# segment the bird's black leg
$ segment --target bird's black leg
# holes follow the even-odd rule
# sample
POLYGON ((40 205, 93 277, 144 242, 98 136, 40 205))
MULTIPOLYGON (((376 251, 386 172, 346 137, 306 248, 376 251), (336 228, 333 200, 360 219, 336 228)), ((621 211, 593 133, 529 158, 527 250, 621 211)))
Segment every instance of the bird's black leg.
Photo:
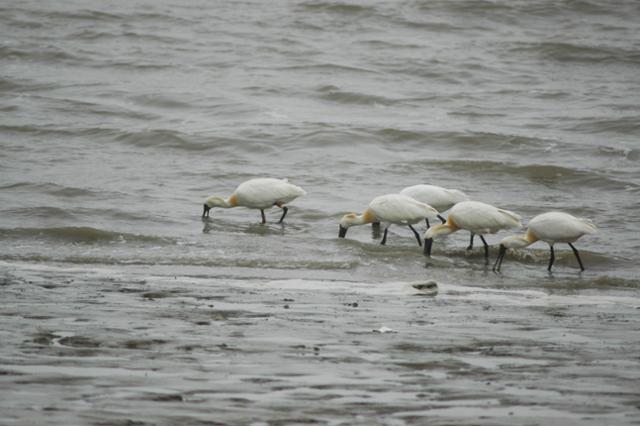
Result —
POLYGON ((493 269, 494 272, 500 272, 501 265, 504 258, 506 254, 507 248, 503 245, 501 244, 499 249, 499 253, 494 264, 493 269))
POLYGON ((471 234, 469 247, 468 245, 467 250, 472 250, 473 248, 474 235, 472 232, 471 234))
POLYGON ((430 228, 430 224, 428 218, 425 218, 425 222, 426 222, 427 229, 430 228))
POLYGON ((264 209, 260 209, 262 221, 261 223, 264 224, 266 223, 266 219, 264 209))
POLYGON ((383 238, 381 242, 381 245, 385 245, 386 243, 388 228, 387 226, 384 231, 383 238))
POLYGON ((445 220, 442 216, 438 214, 437 216, 442 222, 442 224, 445 224, 446 222, 446 218, 445 220))
POLYGON ((482 235, 480 235, 480 239, 481 239, 484 245, 485 257, 485 263, 488 264, 489 260, 489 247, 486 241, 482 235))
POLYGON ((577 259, 581 269, 581 271, 584 271, 585 269, 580 258, 578 251, 571 243, 568 243, 569 245, 572 249, 577 259))
POLYGON ((288 208, 285 206, 281 206, 283 213, 278 223, 282 223, 288 211, 288 208))
POLYGON ((550 245, 550 259, 548 267, 548 271, 550 272, 553 264, 555 260, 554 249, 552 245, 550 245))
POLYGON ((407 226, 413 231, 413 232, 418 242, 419 246, 423 247, 422 246, 422 244, 420 236, 418 232, 410 225, 407 226))

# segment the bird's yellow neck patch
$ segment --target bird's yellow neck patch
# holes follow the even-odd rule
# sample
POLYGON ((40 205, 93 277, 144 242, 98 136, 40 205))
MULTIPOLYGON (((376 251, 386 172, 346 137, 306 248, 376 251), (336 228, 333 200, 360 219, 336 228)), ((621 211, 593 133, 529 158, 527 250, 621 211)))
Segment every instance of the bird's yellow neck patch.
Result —
POLYGON ((376 222, 377 220, 377 218, 374 213, 368 209, 363 212, 363 219, 364 223, 369 223, 376 222))
POLYGON ((451 216, 449 215, 447 218, 447 222, 446 220, 445 225, 451 229, 453 232, 461 228, 455 223, 455 222, 451 216))
POLYGON ((237 198, 238 197, 234 194, 229 197, 228 202, 232 207, 234 207, 238 205, 237 198))

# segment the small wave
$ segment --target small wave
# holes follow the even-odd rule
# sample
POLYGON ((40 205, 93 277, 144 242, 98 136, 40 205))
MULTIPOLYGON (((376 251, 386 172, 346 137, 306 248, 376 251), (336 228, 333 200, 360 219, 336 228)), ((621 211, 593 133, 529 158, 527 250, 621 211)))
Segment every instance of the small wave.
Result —
POLYGON ((75 198, 80 197, 104 197, 105 193, 83 188, 69 187, 51 183, 18 182, 16 183, 0 186, 0 191, 5 191, 26 192, 33 193, 33 192, 61 197, 75 198))
POLYGON ((149 106, 162 108, 173 109, 178 109, 182 110, 191 108, 195 107, 192 104, 175 99, 172 98, 165 95, 155 94, 150 95, 146 94, 132 97, 131 99, 138 104, 145 106, 149 106))
POLYGON ((21 239, 30 238, 40 240, 53 240, 74 243, 85 243, 87 244, 105 242, 138 242, 151 243, 174 244, 175 240, 165 237, 141 235, 111 231, 88 227, 51 227, 49 228, 20 228, 0 229, 0 238, 5 239, 21 239))
POLYGON ((0 260, 5 261, 40 262, 56 262, 76 264, 100 265, 143 265, 224 268, 237 268, 287 270, 312 270, 319 271, 342 270, 351 270, 360 265, 358 261, 336 261, 290 260, 284 261, 264 259, 242 259, 183 257, 146 257, 142 258, 130 257, 125 258, 113 256, 56 256, 40 254, 26 254, 22 255, 8 254, 0 254, 0 260))
POLYGON ((633 136, 640 134, 640 121, 637 116, 629 116, 615 119, 589 118, 584 119, 578 124, 572 127, 571 130, 578 132, 590 134, 596 134, 609 132, 613 132, 633 136))
MULTIPOLYGON (((631 186, 635 187, 636 183, 621 181, 605 176, 601 173, 596 171, 582 170, 553 165, 533 164, 521 165, 483 160, 452 160, 447 161, 435 161, 438 166, 456 172, 467 172, 471 170, 480 170, 485 174, 490 173, 501 175, 517 176, 526 178, 534 182, 545 184, 553 184, 562 183, 566 185, 573 184, 582 186, 591 185, 595 187, 622 190, 631 186)), ((422 161, 409 166, 420 170, 427 166, 422 161)), ((433 166, 434 162, 429 162, 428 166, 433 166)))
POLYGON ((130 61, 117 60, 97 61, 93 63, 85 63, 85 65, 97 68, 113 67, 119 69, 137 71, 161 71, 175 68, 175 64, 159 62, 159 57, 157 62, 148 62, 132 60, 130 61))
POLYGON ((346 91, 344 91, 334 86, 323 86, 317 91, 320 93, 319 98, 324 100, 343 104, 360 105, 381 105, 388 106, 394 104, 394 100, 382 96, 346 91))
POLYGON ((611 46, 607 47, 603 46, 596 46, 582 45, 570 43, 552 42, 543 42, 539 43, 521 43, 511 50, 512 53, 519 53, 523 52, 537 55, 546 60, 561 62, 602 63, 621 63, 636 64, 640 63, 640 52, 636 50, 631 50, 626 48, 611 46))
POLYGON ((58 11, 40 12, 50 19, 59 19, 64 21, 73 20, 84 20, 104 22, 109 21, 120 21, 124 17, 117 14, 94 10, 83 10, 73 9, 70 11, 58 11))
POLYGON ((150 130, 144 130, 136 132, 129 132, 121 134, 115 138, 117 141, 140 147, 174 147, 181 148, 186 146, 189 144, 187 135, 178 131, 166 129, 152 129, 150 130))
MULTIPOLYGON (((505 259, 505 264, 510 261, 518 262, 528 264, 533 264, 548 265, 550 254, 549 247, 542 243, 538 243, 538 248, 514 249, 509 250, 505 259)), ((581 258, 585 266, 592 268, 600 266, 610 266, 617 263, 624 263, 619 260, 603 254, 581 249, 578 247, 581 258)), ((565 244, 566 250, 562 248, 561 243, 555 246, 555 260, 554 265, 571 266, 577 266, 577 261, 571 249, 565 244)), ((497 249, 492 249, 492 254, 495 250, 495 255, 497 255, 497 249)))
POLYGON ((341 73, 348 72, 358 74, 380 74, 378 71, 371 69, 349 65, 330 63, 319 63, 321 64, 299 65, 280 67, 279 70, 284 71, 298 71, 308 73, 316 73, 325 75, 331 73, 341 73))
POLYGON ((2 210, 2 214, 8 217, 35 218, 60 219, 75 219, 75 216, 71 213, 61 208, 46 206, 41 207, 23 208, 18 208, 2 210))
MULTIPOLYGON (((157 116, 149 113, 130 109, 121 106, 107 105, 73 99, 56 99, 56 105, 51 108, 70 114, 76 114, 80 111, 105 117, 112 117, 143 120, 146 121, 156 119, 157 116)), ((114 133, 115 129, 97 128, 78 129, 78 134, 83 133, 93 136, 97 130, 103 131, 108 135, 114 133)))
POLYGON ((599 146, 597 153, 606 156, 616 157, 623 158, 630 161, 636 161, 640 160, 640 150, 634 149, 624 148, 620 148, 609 146, 599 146))
POLYGON ((360 4, 355 4, 332 1, 310 1, 302 4, 301 7, 305 10, 311 12, 322 12, 345 16, 362 15, 373 15, 376 11, 376 7, 360 4))
POLYGON ((397 142, 414 143, 418 144, 421 149, 426 141, 431 144, 440 145, 448 148, 454 146, 461 148, 469 147, 475 149, 481 146, 483 150, 489 150, 494 149, 503 152, 506 148, 539 150, 540 148, 549 144, 549 140, 511 134, 504 134, 484 132, 459 132, 451 131, 439 132, 392 128, 383 128, 373 131, 373 134, 382 140, 397 142))
POLYGON ((81 60, 77 56, 73 55, 54 46, 42 46, 27 48, 19 48, 0 45, 0 57, 2 57, 6 60, 17 59, 29 61, 36 61, 49 63, 53 63, 69 61, 77 61, 81 60))

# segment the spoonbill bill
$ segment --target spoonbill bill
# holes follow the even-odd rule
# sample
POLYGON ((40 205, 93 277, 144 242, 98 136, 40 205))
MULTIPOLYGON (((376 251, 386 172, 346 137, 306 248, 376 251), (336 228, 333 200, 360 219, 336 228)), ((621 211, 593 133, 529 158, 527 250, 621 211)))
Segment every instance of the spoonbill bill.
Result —
POLYGON ((469 231, 473 235, 478 234, 484 244, 486 264, 488 262, 488 254, 489 250, 488 245, 484 237, 485 234, 493 234, 501 230, 513 228, 522 227, 521 221, 521 217, 516 213, 498 208, 488 204, 476 201, 463 201, 454 205, 451 209, 446 222, 442 224, 435 225, 427 230, 424 236, 425 240, 424 251, 425 255, 430 256, 434 238, 447 235, 462 229, 469 231))
POLYGON ((232 195, 227 198, 216 196, 212 196, 206 199, 203 212, 202 217, 209 217, 210 211, 213 207, 228 208, 241 206, 253 209, 259 209, 261 213, 262 223, 266 223, 265 212, 263 210, 276 206, 282 209, 283 213, 278 223, 282 223, 289 209, 284 205, 307 193, 298 186, 288 183, 287 179, 263 178, 256 178, 241 183, 235 190, 232 195))
MULTIPOLYGON (((455 189, 449 189, 433 185, 419 184, 404 188, 399 192, 402 194, 407 195, 421 202, 431 206, 440 212, 448 210, 454 205, 459 202, 468 200, 468 196, 464 193, 455 189)), ((447 221, 440 215, 437 217, 444 223, 447 221)), ((427 228, 430 227, 429 221, 427 217, 426 222, 427 228)))
POLYGON ((349 227, 356 225, 361 225, 378 221, 383 223, 384 229, 384 234, 381 243, 382 245, 386 244, 388 229, 391 224, 408 226, 413 232, 420 246, 421 244, 420 236, 412 225, 428 217, 436 218, 439 213, 436 209, 411 197, 401 194, 388 194, 374 198, 370 203, 366 210, 361 214, 351 213, 344 215, 340 221, 339 232, 339 237, 344 238, 349 227))
POLYGON ((501 242, 498 256, 493 267, 493 271, 499 271, 508 248, 523 248, 528 246, 539 240, 543 241, 549 244, 550 250, 550 259, 548 269, 550 272, 555 259, 554 248, 554 243, 567 243, 573 251, 580 267, 581 271, 585 269, 579 255, 579 253, 572 243, 584 235, 597 232, 597 227, 588 219, 575 217, 567 213, 561 212, 547 212, 534 217, 528 224, 528 228, 525 234, 520 236, 516 235, 504 238, 501 242))

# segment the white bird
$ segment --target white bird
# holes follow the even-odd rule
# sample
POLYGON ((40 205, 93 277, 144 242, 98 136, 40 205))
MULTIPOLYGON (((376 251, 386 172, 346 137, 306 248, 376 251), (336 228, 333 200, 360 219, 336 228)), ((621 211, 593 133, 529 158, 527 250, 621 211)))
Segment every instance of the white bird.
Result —
POLYGON ((588 219, 575 217, 569 214, 562 212, 547 212, 534 217, 528 224, 528 228, 525 234, 521 236, 510 236, 505 238, 501 241, 499 254, 493 268, 494 271, 499 271, 508 248, 523 248, 528 246, 539 240, 543 241, 549 244, 550 248, 550 260, 548 268, 550 272, 555 259, 554 250, 554 243, 567 243, 572 249, 577 259, 582 272, 584 268, 578 252, 572 243, 581 237, 586 234, 592 234, 597 232, 597 227, 588 219))
POLYGON ((488 264, 488 245, 483 235, 486 234, 492 234, 504 229, 522 227, 520 216, 513 212, 497 208, 491 205, 475 201, 464 201, 454 205, 449 213, 446 223, 436 225, 428 229, 424 235, 425 241, 424 254, 430 257, 432 244, 435 237, 444 236, 462 229, 469 231, 472 235, 479 234, 485 249, 485 259, 488 264))
POLYGON ((285 179, 263 178, 255 178, 242 183, 238 186, 232 195, 225 199, 218 196, 212 196, 206 199, 202 217, 209 217, 209 212, 212 207, 230 208, 240 206, 260 210, 263 225, 266 221, 264 210, 276 206, 282 209, 283 213, 278 223, 282 223, 289 209, 284 205, 290 202, 297 198, 306 194, 303 189, 295 185, 291 184, 285 179))
POLYGON ((339 233, 339 238, 344 238, 349 227, 356 225, 361 225, 378 221, 382 222, 384 227, 384 234, 381 244, 385 245, 387 236, 388 229, 391 224, 404 225, 409 227, 415 235, 419 245, 421 245, 420 236, 412 225, 428 217, 436 218, 439 212, 432 207, 403 194, 388 194, 374 198, 370 203, 368 207, 362 214, 350 213, 343 216, 340 222, 339 233))
MULTIPOLYGON (((459 202, 468 200, 468 196, 459 190, 443 188, 439 186, 423 184, 419 184, 404 188, 399 192, 402 194, 407 195, 421 202, 431 206, 441 213, 449 209, 454 205, 459 202)), ((438 217, 444 224, 446 221, 442 216, 438 215, 438 217)), ((430 226, 428 219, 426 219, 427 228, 430 226)))

